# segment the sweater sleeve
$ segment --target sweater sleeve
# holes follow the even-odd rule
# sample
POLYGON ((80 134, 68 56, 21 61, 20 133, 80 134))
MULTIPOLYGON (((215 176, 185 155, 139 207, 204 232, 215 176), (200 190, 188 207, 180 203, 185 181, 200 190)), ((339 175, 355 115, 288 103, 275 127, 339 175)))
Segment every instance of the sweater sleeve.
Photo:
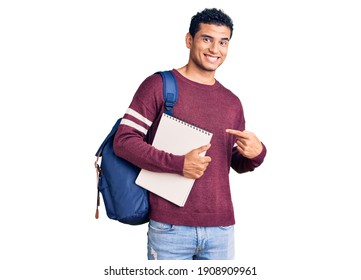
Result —
POLYGON ((262 164, 267 153, 266 146, 262 143, 263 148, 261 152, 257 157, 250 159, 244 157, 238 152, 237 147, 234 147, 232 152, 232 156, 231 167, 238 173, 243 173, 247 172, 252 171, 256 168, 262 164))
MULTIPOLYGON (((231 167, 238 173, 243 173, 247 172, 252 171, 256 168, 261 165, 264 160, 265 157, 267 152, 266 146, 262 143, 262 148, 263 146, 261 153, 257 156, 255 158, 249 159, 243 156, 238 152, 237 147, 234 143, 234 145, 232 150, 231 161, 231 167)), ((239 118, 236 122, 238 123, 233 125, 239 130, 242 131, 246 129, 246 123, 242 104, 239 100, 239 110, 238 114, 239 118)), ((232 142, 235 143, 235 141, 232 142)))
POLYGON ((175 155, 154 148, 151 143, 154 137, 155 131, 159 121, 159 117, 163 111, 164 104, 163 97, 163 85, 161 75, 155 74, 146 79, 140 86, 134 96, 132 101, 121 122, 115 136, 113 145, 115 154, 127 160, 140 168, 155 172, 175 173, 183 176, 184 156, 175 155))

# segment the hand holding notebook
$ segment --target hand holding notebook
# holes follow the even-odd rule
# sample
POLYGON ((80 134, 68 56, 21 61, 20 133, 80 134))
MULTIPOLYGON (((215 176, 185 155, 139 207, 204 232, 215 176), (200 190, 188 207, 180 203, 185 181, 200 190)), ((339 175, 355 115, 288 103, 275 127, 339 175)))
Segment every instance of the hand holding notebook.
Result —
POLYGON ((183 172, 185 177, 193 179, 198 179, 202 176, 210 162, 211 162, 211 158, 209 156, 205 156, 206 151, 210 148, 211 144, 207 144, 209 145, 202 146, 198 148, 191 151, 185 155, 185 159, 183 172))

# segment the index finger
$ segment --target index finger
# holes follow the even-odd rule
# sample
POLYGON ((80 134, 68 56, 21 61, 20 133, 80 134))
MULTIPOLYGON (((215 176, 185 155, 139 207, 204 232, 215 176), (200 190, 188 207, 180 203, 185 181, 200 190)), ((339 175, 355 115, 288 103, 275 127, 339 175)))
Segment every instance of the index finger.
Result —
POLYGON ((233 135, 243 138, 247 137, 247 134, 241 131, 232 129, 226 129, 226 132, 233 135))

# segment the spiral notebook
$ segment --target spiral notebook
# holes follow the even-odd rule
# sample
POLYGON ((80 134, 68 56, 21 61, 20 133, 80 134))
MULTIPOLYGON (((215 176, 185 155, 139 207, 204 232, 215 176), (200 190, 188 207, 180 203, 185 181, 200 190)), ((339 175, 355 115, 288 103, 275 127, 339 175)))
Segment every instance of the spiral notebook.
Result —
MULTIPOLYGON (((167 114, 163 114, 160 121, 153 143, 153 146, 159 150, 162 150, 175 155, 184 155, 192 150, 211 143, 212 133, 190 124, 167 114)), ((147 170, 142 169, 137 177, 136 182, 138 185, 159 196, 179 206, 183 207, 193 186, 195 179, 191 179, 177 174, 152 172, 147 170)), ((205 152, 201 155, 204 156, 205 152)))

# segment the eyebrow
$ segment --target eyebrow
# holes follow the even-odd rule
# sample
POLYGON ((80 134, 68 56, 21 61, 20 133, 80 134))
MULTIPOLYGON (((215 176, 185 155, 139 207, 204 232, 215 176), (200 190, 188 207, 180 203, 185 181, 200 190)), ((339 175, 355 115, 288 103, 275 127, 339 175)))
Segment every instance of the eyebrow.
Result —
MULTIPOLYGON (((206 38, 214 39, 215 38, 211 36, 206 34, 202 34, 201 37, 206 38)), ((223 37, 225 38, 221 38, 221 40, 225 40, 229 41, 230 39, 227 37, 223 37)))

